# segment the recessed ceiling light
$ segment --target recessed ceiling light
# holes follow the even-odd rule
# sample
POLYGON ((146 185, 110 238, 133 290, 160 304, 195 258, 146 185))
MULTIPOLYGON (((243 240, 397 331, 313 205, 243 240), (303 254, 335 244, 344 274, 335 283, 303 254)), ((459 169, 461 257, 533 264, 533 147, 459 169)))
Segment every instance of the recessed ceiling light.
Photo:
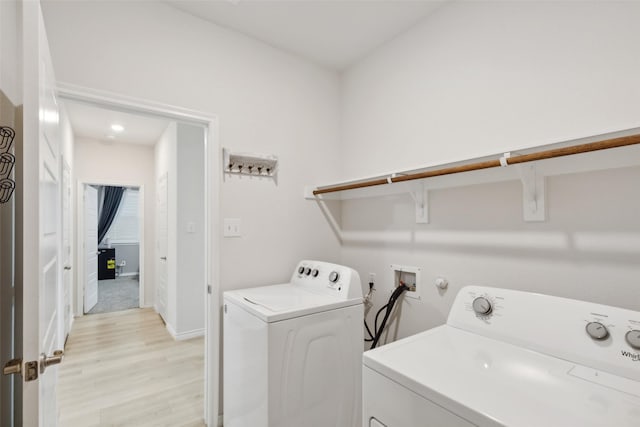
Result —
POLYGON ((117 133, 124 131, 124 127, 122 125, 118 124, 113 124, 112 123, 111 128, 114 132, 119 132, 117 133))

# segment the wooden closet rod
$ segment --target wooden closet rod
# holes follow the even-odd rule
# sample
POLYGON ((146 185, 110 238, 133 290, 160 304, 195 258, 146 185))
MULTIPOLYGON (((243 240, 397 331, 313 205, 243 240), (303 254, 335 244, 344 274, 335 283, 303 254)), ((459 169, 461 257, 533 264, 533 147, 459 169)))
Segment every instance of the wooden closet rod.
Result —
MULTIPOLYGON (((335 192, 381 185, 427 178, 458 173, 478 170, 502 166, 501 159, 495 159, 462 165, 449 167, 404 175, 392 176, 388 178, 378 178, 355 183, 331 186, 314 190, 312 194, 317 195, 335 192)), ((633 135, 603 140, 601 141, 542 151, 510 157, 503 157, 502 161, 509 165, 517 164, 571 155, 584 153, 632 145, 640 144, 640 134, 633 135)))

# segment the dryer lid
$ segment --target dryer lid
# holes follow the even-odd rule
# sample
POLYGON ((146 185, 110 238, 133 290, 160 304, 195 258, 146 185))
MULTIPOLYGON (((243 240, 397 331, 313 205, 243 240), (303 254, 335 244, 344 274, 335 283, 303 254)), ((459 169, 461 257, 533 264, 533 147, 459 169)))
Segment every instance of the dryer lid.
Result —
POLYGON ((574 363, 449 326, 444 325, 364 353, 364 365, 402 385, 408 389, 476 424, 491 426, 515 426, 528 427, 551 426, 637 426, 640 413, 640 382, 599 371, 574 363))

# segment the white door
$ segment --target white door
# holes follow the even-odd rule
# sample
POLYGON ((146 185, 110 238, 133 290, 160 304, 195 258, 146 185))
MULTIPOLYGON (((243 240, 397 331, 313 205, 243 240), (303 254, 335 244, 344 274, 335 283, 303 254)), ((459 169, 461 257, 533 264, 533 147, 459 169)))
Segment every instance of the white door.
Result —
POLYGON ((59 113, 55 90, 55 82, 40 4, 36 1, 20 1, 22 9, 23 112, 23 145, 18 153, 21 170, 16 211, 17 228, 16 271, 16 282, 23 292, 17 300, 22 303, 22 323, 23 331, 22 352, 23 362, 39 361, 36 370, 23 366, 23 373, 36 372, 39 378, 29 381, 25 378, 22 390, 22 426, 53 426, 57 425, 55 393, 57 370, 54 364, 55 358, 49 358, 57 348, 58 332, 58 298, 60 270, 60 243, 59 162, 60 136, 59 113))
POLYGON ((62 170, 62 195, 61 199, 62 203, 62 262, 63 268, 62 280, 63 288, 61 305, 64 314, 60 316, 63 323, 61 327, 62 335, 61 345, 63 345, 70 331, 71 319, 72 271, 72 260, 71 243, 72 239, 71 230, 72 219, 71 202, 71 169, 68 163, 63 161, 62 170))
POLYGON ((84 191, 84 249, 85 253, 84 278, 84 313, 89 312, 96 304, 98 300, 98 260, 97 256, 98 252, 98 219, 97 215, 98 207, 98 202, 97 189, 86 184, 84 191))
POLYGON ((167 283, 168 281, 168 264, 167 260, 168 244, 168 210, 167 206, 168 192, 168 176, 166 173, 158 179, 156 208, 157 216, 157 266, 157 311, 166 322, 166 313, 168 293, 167 283))

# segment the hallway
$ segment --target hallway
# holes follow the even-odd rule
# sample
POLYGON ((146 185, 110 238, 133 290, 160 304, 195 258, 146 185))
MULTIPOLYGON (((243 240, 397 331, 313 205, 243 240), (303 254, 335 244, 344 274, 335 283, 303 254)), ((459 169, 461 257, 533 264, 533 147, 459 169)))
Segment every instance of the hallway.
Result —
POLYGON ((204 358, 204 339, 200 338, 184 341, 174 341, 153 309, 147 308, 84 316, 76 319, 66 346, 66 356, 60 368, 57 393, 59 421, 60 427, 125 426, 203 426, 204 358))

